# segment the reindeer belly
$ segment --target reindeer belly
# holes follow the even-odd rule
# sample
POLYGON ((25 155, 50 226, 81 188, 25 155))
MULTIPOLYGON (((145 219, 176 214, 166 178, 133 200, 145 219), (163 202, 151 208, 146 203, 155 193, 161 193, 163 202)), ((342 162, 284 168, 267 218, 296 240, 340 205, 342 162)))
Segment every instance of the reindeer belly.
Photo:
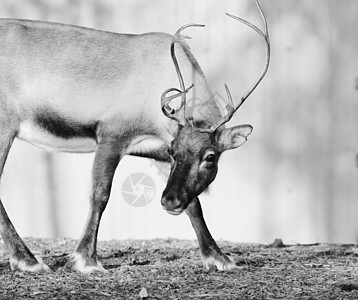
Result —
POLYGON ((88 124, 82 124, 75 122, 66 120, 55 115, 44 114, 39 114, 35 115, 34 119, 21 122, 19 132, 17 137, 22 140, 26 141, 41 148, 66 152, 93 152, 96 148, 96 137, 97 123, 95 122, 88 124))

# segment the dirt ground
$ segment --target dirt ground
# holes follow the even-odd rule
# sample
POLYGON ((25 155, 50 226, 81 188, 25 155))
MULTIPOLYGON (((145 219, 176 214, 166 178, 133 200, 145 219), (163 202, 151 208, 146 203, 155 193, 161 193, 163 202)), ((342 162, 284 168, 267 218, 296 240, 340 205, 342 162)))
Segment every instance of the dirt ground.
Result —
POLYGON ((133 240, 100 242, 98 252, 101 260, 109 273, 101 274, 82 275, 72 272, 65 267, 67 257, 75 247, 75 241, 67 239, 24 239, 34 254, 40 254, 53 272, 44 274, 34 274, 11 271, 8 261, 8 256, 0 239, 0 299, 326 299, 358 299, 358 245, 333 245, 323 244, 286 246, 278 240, 270 245, 254 245, 220 242, 219 244, 225 253, 230 254, 238 266, 238 270, 221 272, 214 269, 207 271, 202 268, 197 243, 193 241, 171 240, 155 240, 143 241, 133 240))

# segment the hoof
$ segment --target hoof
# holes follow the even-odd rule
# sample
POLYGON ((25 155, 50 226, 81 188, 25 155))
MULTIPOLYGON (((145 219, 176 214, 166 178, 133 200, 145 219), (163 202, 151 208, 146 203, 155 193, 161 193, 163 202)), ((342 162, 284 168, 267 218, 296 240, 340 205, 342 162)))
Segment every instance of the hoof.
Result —
POLYGON ((108 273, 108 272, 97 259, 86 260, 81 253, 73 253, 70 258, 69 262, 67 263, 66 267, 71 269, 74 271, 85 274, 96 273, 108 273))
POLYGON ((45 264, 40 256, 36 256, 31 260, 32 259, 27 260, 23 259, 21 260, 14 258, 10 258, 10 266, 12 270, 24 271, 36 273, 49 272, 51 272, 51 269, 45 264))
POLYGON ((236 265, 227 255, 220 253, 213 253, 215 254, 204 256, 202 256, 202 261, 205 269, 208 270, 216 269, 220 271, 231 270, 235 270, 239 269, 236 265))

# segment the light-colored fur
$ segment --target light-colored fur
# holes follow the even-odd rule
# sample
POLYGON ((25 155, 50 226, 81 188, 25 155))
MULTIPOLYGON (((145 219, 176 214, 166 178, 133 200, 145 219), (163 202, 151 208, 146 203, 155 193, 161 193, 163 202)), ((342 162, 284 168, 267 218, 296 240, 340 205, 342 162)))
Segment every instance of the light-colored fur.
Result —
MULTIPOLYGON (((176 124, 163 116, 160 104, 160 97, 163 91, 171 87, 179 87, 178 79, 169 53, 172 36, 162 33, 151 33, 139 35, 120 34, 67 25, 23 20, 1 19, 0 25, 0 104, 10 110, 18 123, 18 137, 39 146, 63 151, 86 152, 95 151, 95 145, 89 141, 65 141, 52 137, 33 123, 32 118, 35 112, 40 108, 44 110, 48 109, 55 112, 59 115, 81 123, 99 122, 100 130, 116 132, 135 122, 145 122, 153 128, 153 135, 167 142, 174 138, 168 133, 175 131, 176 124)), ((197 63, 191 54, 178 45, 176 51, 182 71, 189 85, 193 78, 196 82, 196 93, 199 97, 209 99, 211 94, 204 77, 197 63)))

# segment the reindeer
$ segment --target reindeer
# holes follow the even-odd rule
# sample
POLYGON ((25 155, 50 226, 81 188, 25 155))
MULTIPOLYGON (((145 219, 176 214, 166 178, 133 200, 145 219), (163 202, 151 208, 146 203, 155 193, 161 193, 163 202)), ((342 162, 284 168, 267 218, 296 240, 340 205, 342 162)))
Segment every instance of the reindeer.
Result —
MULTIPOLYGON (((45 149, 72 152, 95 152, 88 219, 81 237, 67 264, 73 270, 84 273, 105 270, 97 257, 97 236, 101 217, 109 199, 113 177, 118 164, 125 154, 150 158, 172 164, 168 181, 161 198, 162 207, 170 214, 177 215, 186 212, 196 233, 203 263, 207 269, 214 265, 220 270, 235 268, 235 264, 220 250, 206 226, 198 197, 216 177, 219 157, 224 151, 236 148, 245 143, 252 130, 251 125, 240 125, 225 129, 225 125, 258 85, 267 72, 270 56, 270 47, 266 19, 257 0, 255 1, 264 23, 264 31, 244 20, 232 15, 227 15, 251 27, 264 39, 266 48, 266 62, 263 72, 251 88, 235 107, 227 85, 225 85, 228 98, 227 113, 222 118, 220 108, 214 101, 208 115, 206 105, 199 113, 197 109, 188 117, 185 112, 187 94, 195 89, 195 94, 202 99, 211 99, 213 95, 208 86, 204 75, 180 32, 190 26, 201 26, 194 23, 181 27, 174 36, 162 33, 150 33, 138 35, 120 34, 61 24, 26 20, 2 19, 0 25, 0 171, 1 174, 13 141, 16 137, 45 149), (190 87, 182 78, 193 78, 190 87)), ((0 201, 0 234, 9 252, 11 268, 24 271, 37 272, 50 270, 39 257, 34 256, 19 236, 0 201)))

